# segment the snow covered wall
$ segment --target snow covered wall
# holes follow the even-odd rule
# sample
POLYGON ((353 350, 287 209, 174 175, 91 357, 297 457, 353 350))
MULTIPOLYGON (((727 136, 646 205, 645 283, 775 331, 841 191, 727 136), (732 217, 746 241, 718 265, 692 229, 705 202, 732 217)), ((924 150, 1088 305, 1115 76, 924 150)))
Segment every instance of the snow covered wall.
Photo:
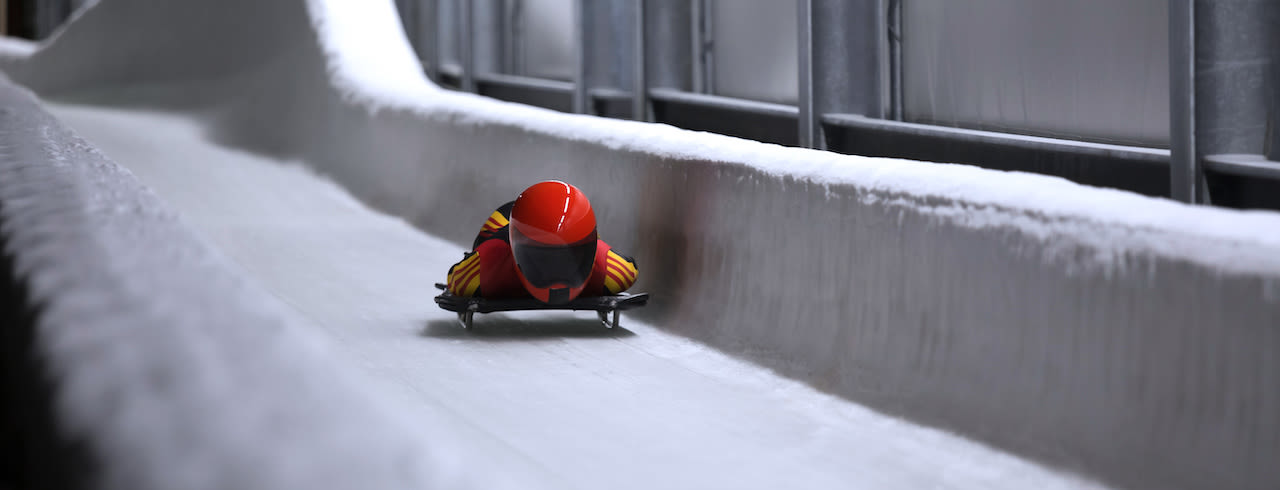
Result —
POLYGON ((178 109, 203 114, 210 134, 224 143, 307 162, 374 206, 460 244, 468 243, 487 212, 539 178, 561 178, 583 187, 596 205, 603 238, 637 256, 642 272, 638 288, 655 294, 647 315, 667 327, 881 410, 954 430, 1037 458, 1138 488, 1275 488, 1280 479, 1280 273, 1280 214, 1200 208, 1040 176, 792 149, 654 125, 556 113, 439 90, 422 77, 395 18, 392 2, 107 0, 88 10, 41 50, 4 67, 12 78, 44 95, 178 109))
POLYGON ((462 464, 438 449, 453 444, 447 425, 426 412, 410 422, 391 410, 370 383, 342 367, 344 360, 309 325, 252 282, 194 233, 149 190, 42 110, 32 93, 0 77, 0 262, 3 323, 4 467, 3 482, 25 488, 214 489, 237 488, 512 488, 504 475, 482 469, 485 462, 462 464))

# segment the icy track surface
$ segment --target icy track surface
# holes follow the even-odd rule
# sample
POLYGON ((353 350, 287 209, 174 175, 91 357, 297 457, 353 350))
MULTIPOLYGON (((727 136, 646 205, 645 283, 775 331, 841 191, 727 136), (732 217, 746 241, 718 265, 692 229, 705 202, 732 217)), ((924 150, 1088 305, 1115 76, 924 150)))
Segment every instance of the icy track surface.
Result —
MULTIPOLYGON (((430 412, 452 422, 451 430, 469 434, 462 446, 442 448, 462 461, 483 461, 485 467, 505 468, 524 488, 958 488, 1101 488, 1095 484, 948 434, 887 417, 625 317, 620 330, 604 330, 590 313, 480 314, 475 332, 461 330, 452 315, 433 305, 434 285, 461 255, 458 247, 363 206, 336 185, 301 166, 222 147, 205 140, 198 122, 176 115, 54 104, 51 112, 158 193, 195 228, 271 292, 312 322, 319 334, 358 362, 350 367, 375 380, 409 415, 430 412)), ((477 228, 488 209, 460 210, 477 216, 477 228)))

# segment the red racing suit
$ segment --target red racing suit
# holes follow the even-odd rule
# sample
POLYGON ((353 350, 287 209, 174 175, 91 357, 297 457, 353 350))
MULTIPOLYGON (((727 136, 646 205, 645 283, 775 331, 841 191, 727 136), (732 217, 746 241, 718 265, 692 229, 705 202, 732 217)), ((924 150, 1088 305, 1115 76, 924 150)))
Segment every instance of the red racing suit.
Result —
MULTIPOLYGON (((531 297, 522 284, 510 247, 509 230, 509 220, 514 201, 505 204, 493 212, 486 221, 474 242, 472 250, 466 254, 462 260, 449 269, 447 280, 448 292, 459 296, 479 296, 487 298, 531 297)), ((581 294, 585 297, 619 294, 629 288, 637 279, 638 271, 634 259, 614 252, 609 245, 602 240, 598 240, 595 261, 591 274, 581 294)))

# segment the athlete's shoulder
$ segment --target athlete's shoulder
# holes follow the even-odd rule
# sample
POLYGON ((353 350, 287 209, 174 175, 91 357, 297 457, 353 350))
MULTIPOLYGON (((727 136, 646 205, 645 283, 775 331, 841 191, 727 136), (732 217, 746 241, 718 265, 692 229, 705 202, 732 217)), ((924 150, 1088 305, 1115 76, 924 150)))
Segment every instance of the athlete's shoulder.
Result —
POLYGON ((482 229, 473 243, 472 249, 474 250, 478 248, 480 244, 491 239, 509 240, 508 229, 510 216, 514 201, 511 201, 499 207, 489 215, 482 227, 482 229))
POLYGON ((492 231, 508 225, 514 201, 511 201, 499 207, 490 214, 484 225, 484 229, 492 231))
POLYGON ((504 204, 495 210, 495 213, 501 214, 504 218, 509 220, 513 206, 516 201, 512 200, 504 204))

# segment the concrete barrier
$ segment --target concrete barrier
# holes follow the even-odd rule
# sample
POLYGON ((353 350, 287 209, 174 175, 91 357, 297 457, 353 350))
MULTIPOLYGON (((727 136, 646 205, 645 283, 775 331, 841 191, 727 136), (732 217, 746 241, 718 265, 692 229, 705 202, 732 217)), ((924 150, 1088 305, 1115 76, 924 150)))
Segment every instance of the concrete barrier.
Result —
POLYGON ((1280 287, 1280 215, 1185 206, 1046 177, 792 149, 651 125, 555 113, 438 90, 423 79, 396 24, 391 2, 277 1, 254 15, 242 15, 261 2, 224 2, 196 17, 176 11, 188 2, 109 0, 87 13, 45 49, 9 69, 15 78, 53 96, 98 91, 97 100, 188 109, 206 115, 211 136, 229 144, 302 160, 345 185, 353 195, 464 245, 488 211, 537 179, 562 178, 583 187, 596 205, 603 238, 638 257, 642 272, 638 288, 654 293, 650 319, 667 328, 770 365, 780 372, 887 412, 936 425, 1116 483, 1137 488, 1273 488, 1280 484, 1280 287), (157 67, 122 68, 112 60, 154 50, 157 67), (223 41, 266 48, 242 60, 219 51, 223 41), (127 19, 133 34, 120 39, 114 19, 127 19), (87 66, 74 62, 88 51, 103 58, 87 66))

